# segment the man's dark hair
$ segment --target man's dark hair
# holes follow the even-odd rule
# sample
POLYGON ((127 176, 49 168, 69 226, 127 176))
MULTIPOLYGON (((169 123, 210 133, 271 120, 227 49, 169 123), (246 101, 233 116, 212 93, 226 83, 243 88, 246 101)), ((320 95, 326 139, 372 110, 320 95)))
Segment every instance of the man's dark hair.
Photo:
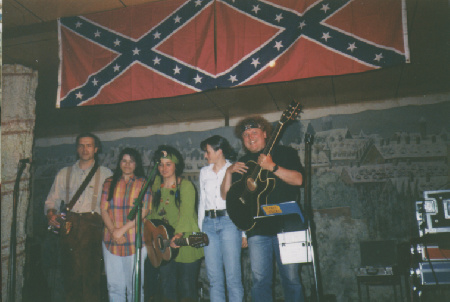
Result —
POLYGON ((201 142, 200 146, 203 151, 206 151, 207 145, 210 145, 214 151, 221 149, 225 159, 230 159, 228 160, 234 161, 236 158, 236 153, 234 149, 231 146, 227 139, 219 135, 215 135, 206 139, 201 142))
POLYGON ((269 137, 270 137, 272 129, 272 125, 266 119, 261 116, 250 116, 239 121, 236 126, 235 129, 235 135, 240 139, 242 139, 242 135, 245 130, 252 128, 260 128, 261 130, 266 132, 268 138, 269 137))

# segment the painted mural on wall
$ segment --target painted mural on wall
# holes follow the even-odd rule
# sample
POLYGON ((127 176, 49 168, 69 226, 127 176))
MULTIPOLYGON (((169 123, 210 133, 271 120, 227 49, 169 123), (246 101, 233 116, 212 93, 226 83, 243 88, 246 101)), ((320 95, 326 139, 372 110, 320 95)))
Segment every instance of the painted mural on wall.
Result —
MULTIPOLYGON (((303 163, 305 155, 304 133, 314 134, 312 149, 312 206, 315 210, 322 273, 327 291, 336 295, 339 301, 357 301, 354 270, 360 265, 359 241, 366 240, 394 239, 400 242, 407 242, 418 235, 415 214, 415 201, 421 198, 422 191, 449 189, 449 165, 450 123, 448 116, 450 101, 435 104, 407 106, 381 110, 369 110, 354 114, 329 115, 316 119, 295 121, 287 127, 279 143, 297 148, 303 163)), ((102 164, 114 169, 120 150, 125 147, 133 147, 139 150, 143 156, 145 169, 149 170, 153 151, 161 144, 169 144, 179 149, 186 161, 185 177, 198 186, 199 170, 207 163, 200 148, 200 142, 215 133, 226 137, 237 151, 241 149, 241 142, 234 136, 232 127, 223 127, 203 132, 186 132, 169 135, 150 134, 146 137, 126 138, 103 142, 103 151, 100 156, 102 164)), ((34 227, 42 231, 45 227, 43 204, 57 171, 75 161, 75 149, 73 145, 59 145, 44 147, 35 147, 34 154, 35 167, 33 185, 34 227)), ((306 267, 302 274, 311 280, 310 273, 306 267)), ((277 290, 277 295, 282 295, 281 290, 277 290)))

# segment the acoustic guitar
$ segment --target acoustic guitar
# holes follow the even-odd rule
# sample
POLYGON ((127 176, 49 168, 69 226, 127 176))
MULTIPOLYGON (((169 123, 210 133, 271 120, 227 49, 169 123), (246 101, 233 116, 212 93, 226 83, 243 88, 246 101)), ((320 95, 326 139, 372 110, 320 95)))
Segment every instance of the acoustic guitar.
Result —
MULTIPOLYGON (((157 269, 163 261, 169 262, 177 256, 179 249, 170 247, 170 243, 171 239, 174 235, 174 229, 163 221, 158 219, 149 220, 145 219, 143 236, 147 250, 148 256, 152 265, 157 269)), ((175 239, 174 243, 178 246, 189 246, 199 248, 209 245, 209 238, 205 233, 197 232, 190 235, 186 238, 175 239)))
MULTIPOLYGON (((268 177, 268 170, 263 170, 255 161, 249 161, 245 164, 248 168, 246 173, 242 175, 241 179, 232 184, 226 196, 226 206, 230 218, 239 229, 247 231, 252 229, 256 223, 254 217, 260 216, 260 206, 267 203, 267 197, 275 186, 275 179, 268 177)), ((281 118, 271 136, 267 141, 263 153, 269 156, 277 141, 284 126, 291 120, 295 119, 302 109, 301 105, 296 102, 292 102, 282 114, 281 118)))

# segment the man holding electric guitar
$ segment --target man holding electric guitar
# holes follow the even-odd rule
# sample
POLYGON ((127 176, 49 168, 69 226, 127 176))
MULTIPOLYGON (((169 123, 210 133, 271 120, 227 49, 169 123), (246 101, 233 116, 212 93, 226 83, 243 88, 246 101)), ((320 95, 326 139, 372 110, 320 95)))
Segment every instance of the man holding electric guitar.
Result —
POLYGON ((272 287, 273 283, 273 261, 275 257, 280 274, 284 293, 285 301, 304 301, 300 279, 299 264, 281 264, 277 234, 290 228, 285 219, 273 219, 269 217, 254 218, 262 215, 260 208, 262 204, 276 204, 289 201, 300 201, 300 187, 303 183, 304 170, 296 150, 286 146, 279 146, 275 144, 287 114, 289 120, 301 110, 299 104, 294 104, 289 108, 290 112, 284 113, 275 132, 271 137, 271 124, 261 116, 255 116, 243 119, 236 126, 235 133, 242 141, 247 153, 227 169, 221 188, 221 195, 227 202, 227 209, 232 220, 241 229, 246 230, 250 256, 253 283, 251 292, 252 302, 273 301, 272 287))
POLYGON ((101 147, 98 137, 90 133, 81 133, 76 139, 76 150, 78 157, 77 162, 71 166, 61 169, 57 175, 46 200, 44 210, 47 217, 49 226, 55 230, 60 229, 61 255, 61 269, 63 278, 66 302, 75 301, 100 301, 101 296, 102 239, 103 223, 100 213, 100 204, 103 182, 113 174, 110 169, 99 165, 98 157, 101 147), (62 221, 60 212, 62 201, 65 201, 66 220, 62 221))

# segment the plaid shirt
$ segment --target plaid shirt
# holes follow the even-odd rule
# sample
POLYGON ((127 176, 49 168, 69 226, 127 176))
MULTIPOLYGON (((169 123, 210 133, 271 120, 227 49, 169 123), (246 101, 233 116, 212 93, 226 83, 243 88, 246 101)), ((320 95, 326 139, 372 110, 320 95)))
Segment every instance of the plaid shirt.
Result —
MULTIPOLYGON (((101 202, 101 209, 108 211, 110 217, 113 222, 115 227, 120 227, 128 222, 127 217, 133 206, 135 199, 139 196, 141 189, 145 182, 145 178, 139 177, 131 177, 127 183, 123 177, 117 182, 112 200, 107 200, 112 178, 106 179, 103 188, 101 202)), ((124 235, 127 240, 125 244, 116 244, 112 238, 112 234, 105 227, 103 239, 107 249, 114 255, 123 256, 127 256, 135 254, 135 240, 136 228, 129 229, 124 235)), ((149 209, 150 188, 148 189, 143 198, 143 210, 149 209)))

